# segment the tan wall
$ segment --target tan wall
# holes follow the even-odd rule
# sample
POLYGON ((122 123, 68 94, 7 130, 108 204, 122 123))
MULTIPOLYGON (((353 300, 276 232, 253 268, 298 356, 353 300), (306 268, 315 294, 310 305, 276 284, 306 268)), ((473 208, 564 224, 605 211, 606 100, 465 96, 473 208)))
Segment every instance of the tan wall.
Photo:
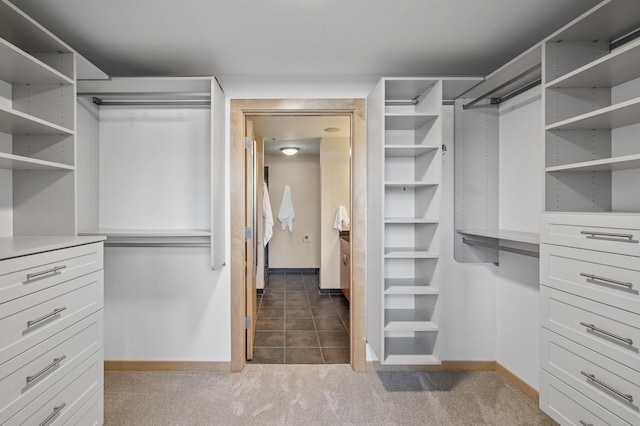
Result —
POLYGON ((265 155, 265 166, 269 166, 269 190, 272 209, 275 222, 273 236, 269 243, 269 268, 320 268, 320 167, 318 155, 295 155, 290 157, 283 155, 265 155), (291 188, 291 196, 295 212, 295 218, 292 233, 288 229, 282 230, 280 222, 277 217, 282 198, 284 187, 287 183, 291 188), (310 235, 311 243, 303 243, 303 235, 310 235))
POLYGON ((350 201, 350 138, 322 138, 320 146, 321 203, 321 232, 321 252, 320 287, 324 289, 340 288, 340 256, 339 231, 333 228, 334 221, 337 208, 341 205, 345 206, 349 215, 351 214, 350 201))

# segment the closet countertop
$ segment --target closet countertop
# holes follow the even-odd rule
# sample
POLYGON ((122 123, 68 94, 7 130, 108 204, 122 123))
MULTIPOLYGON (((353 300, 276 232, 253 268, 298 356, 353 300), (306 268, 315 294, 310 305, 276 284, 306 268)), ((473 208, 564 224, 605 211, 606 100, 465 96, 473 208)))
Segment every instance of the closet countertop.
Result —
POLYGON ((81 237, 67 236, 35 236, 24 237, 8 237, 0 238, 0 260, 3 260, 15 257, 24 256, 42 252, 66 248, 81 245, 104 241, 107 238, 103 236, 85 236, 81 237))

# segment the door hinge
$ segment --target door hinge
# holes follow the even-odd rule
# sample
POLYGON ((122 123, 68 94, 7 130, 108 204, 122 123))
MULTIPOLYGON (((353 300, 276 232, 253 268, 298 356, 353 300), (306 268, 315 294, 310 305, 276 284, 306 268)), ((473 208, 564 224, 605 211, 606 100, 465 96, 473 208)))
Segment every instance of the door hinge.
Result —
POLYGON ((246 227, 245 230, 245 239, 251 239, 252 237, 252 228, 250 227, 246 227))
POLYGON ((249 330, 250 328, 251 330, 252 322, 252 318, 248 316, 246 316, 245 319, 245 329, 249 330))
POLYGON ((245 137, 245 148, 247 149, 251 149, 252 147, 253 139, 249 137, 245 137))

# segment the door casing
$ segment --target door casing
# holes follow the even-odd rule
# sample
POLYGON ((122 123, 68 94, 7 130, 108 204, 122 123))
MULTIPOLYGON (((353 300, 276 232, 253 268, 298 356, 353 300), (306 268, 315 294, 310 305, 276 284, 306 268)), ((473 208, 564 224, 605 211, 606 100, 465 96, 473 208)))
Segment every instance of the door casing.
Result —
POLYGON ((230 137, 230 172, 231 278, 231 371, 242 371, 246 362, 245 311, 246 286, 245 281, 245 253, 244 228, 245 194, 244 146, 246 116, 259 115, 349 115, 351 119, 351 230, 350 234, 351 246, 351 259, 350 358, 352 368, 356 371, 366 371, 365 302, 366 187, 366 99, 232 99, 230 103, 231 132, 230 137))

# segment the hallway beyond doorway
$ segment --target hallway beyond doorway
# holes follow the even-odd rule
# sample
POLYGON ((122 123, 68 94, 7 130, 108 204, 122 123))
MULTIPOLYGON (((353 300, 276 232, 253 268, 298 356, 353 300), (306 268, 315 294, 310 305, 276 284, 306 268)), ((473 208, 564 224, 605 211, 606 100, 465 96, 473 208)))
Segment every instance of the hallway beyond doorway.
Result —
POLYGON ((320 294, 317 274, 281 272, 270 273, 263 294, 257 296, 258 310, 253 364, 324 364, 349 363, 349 301, 341 294, 320 294))

